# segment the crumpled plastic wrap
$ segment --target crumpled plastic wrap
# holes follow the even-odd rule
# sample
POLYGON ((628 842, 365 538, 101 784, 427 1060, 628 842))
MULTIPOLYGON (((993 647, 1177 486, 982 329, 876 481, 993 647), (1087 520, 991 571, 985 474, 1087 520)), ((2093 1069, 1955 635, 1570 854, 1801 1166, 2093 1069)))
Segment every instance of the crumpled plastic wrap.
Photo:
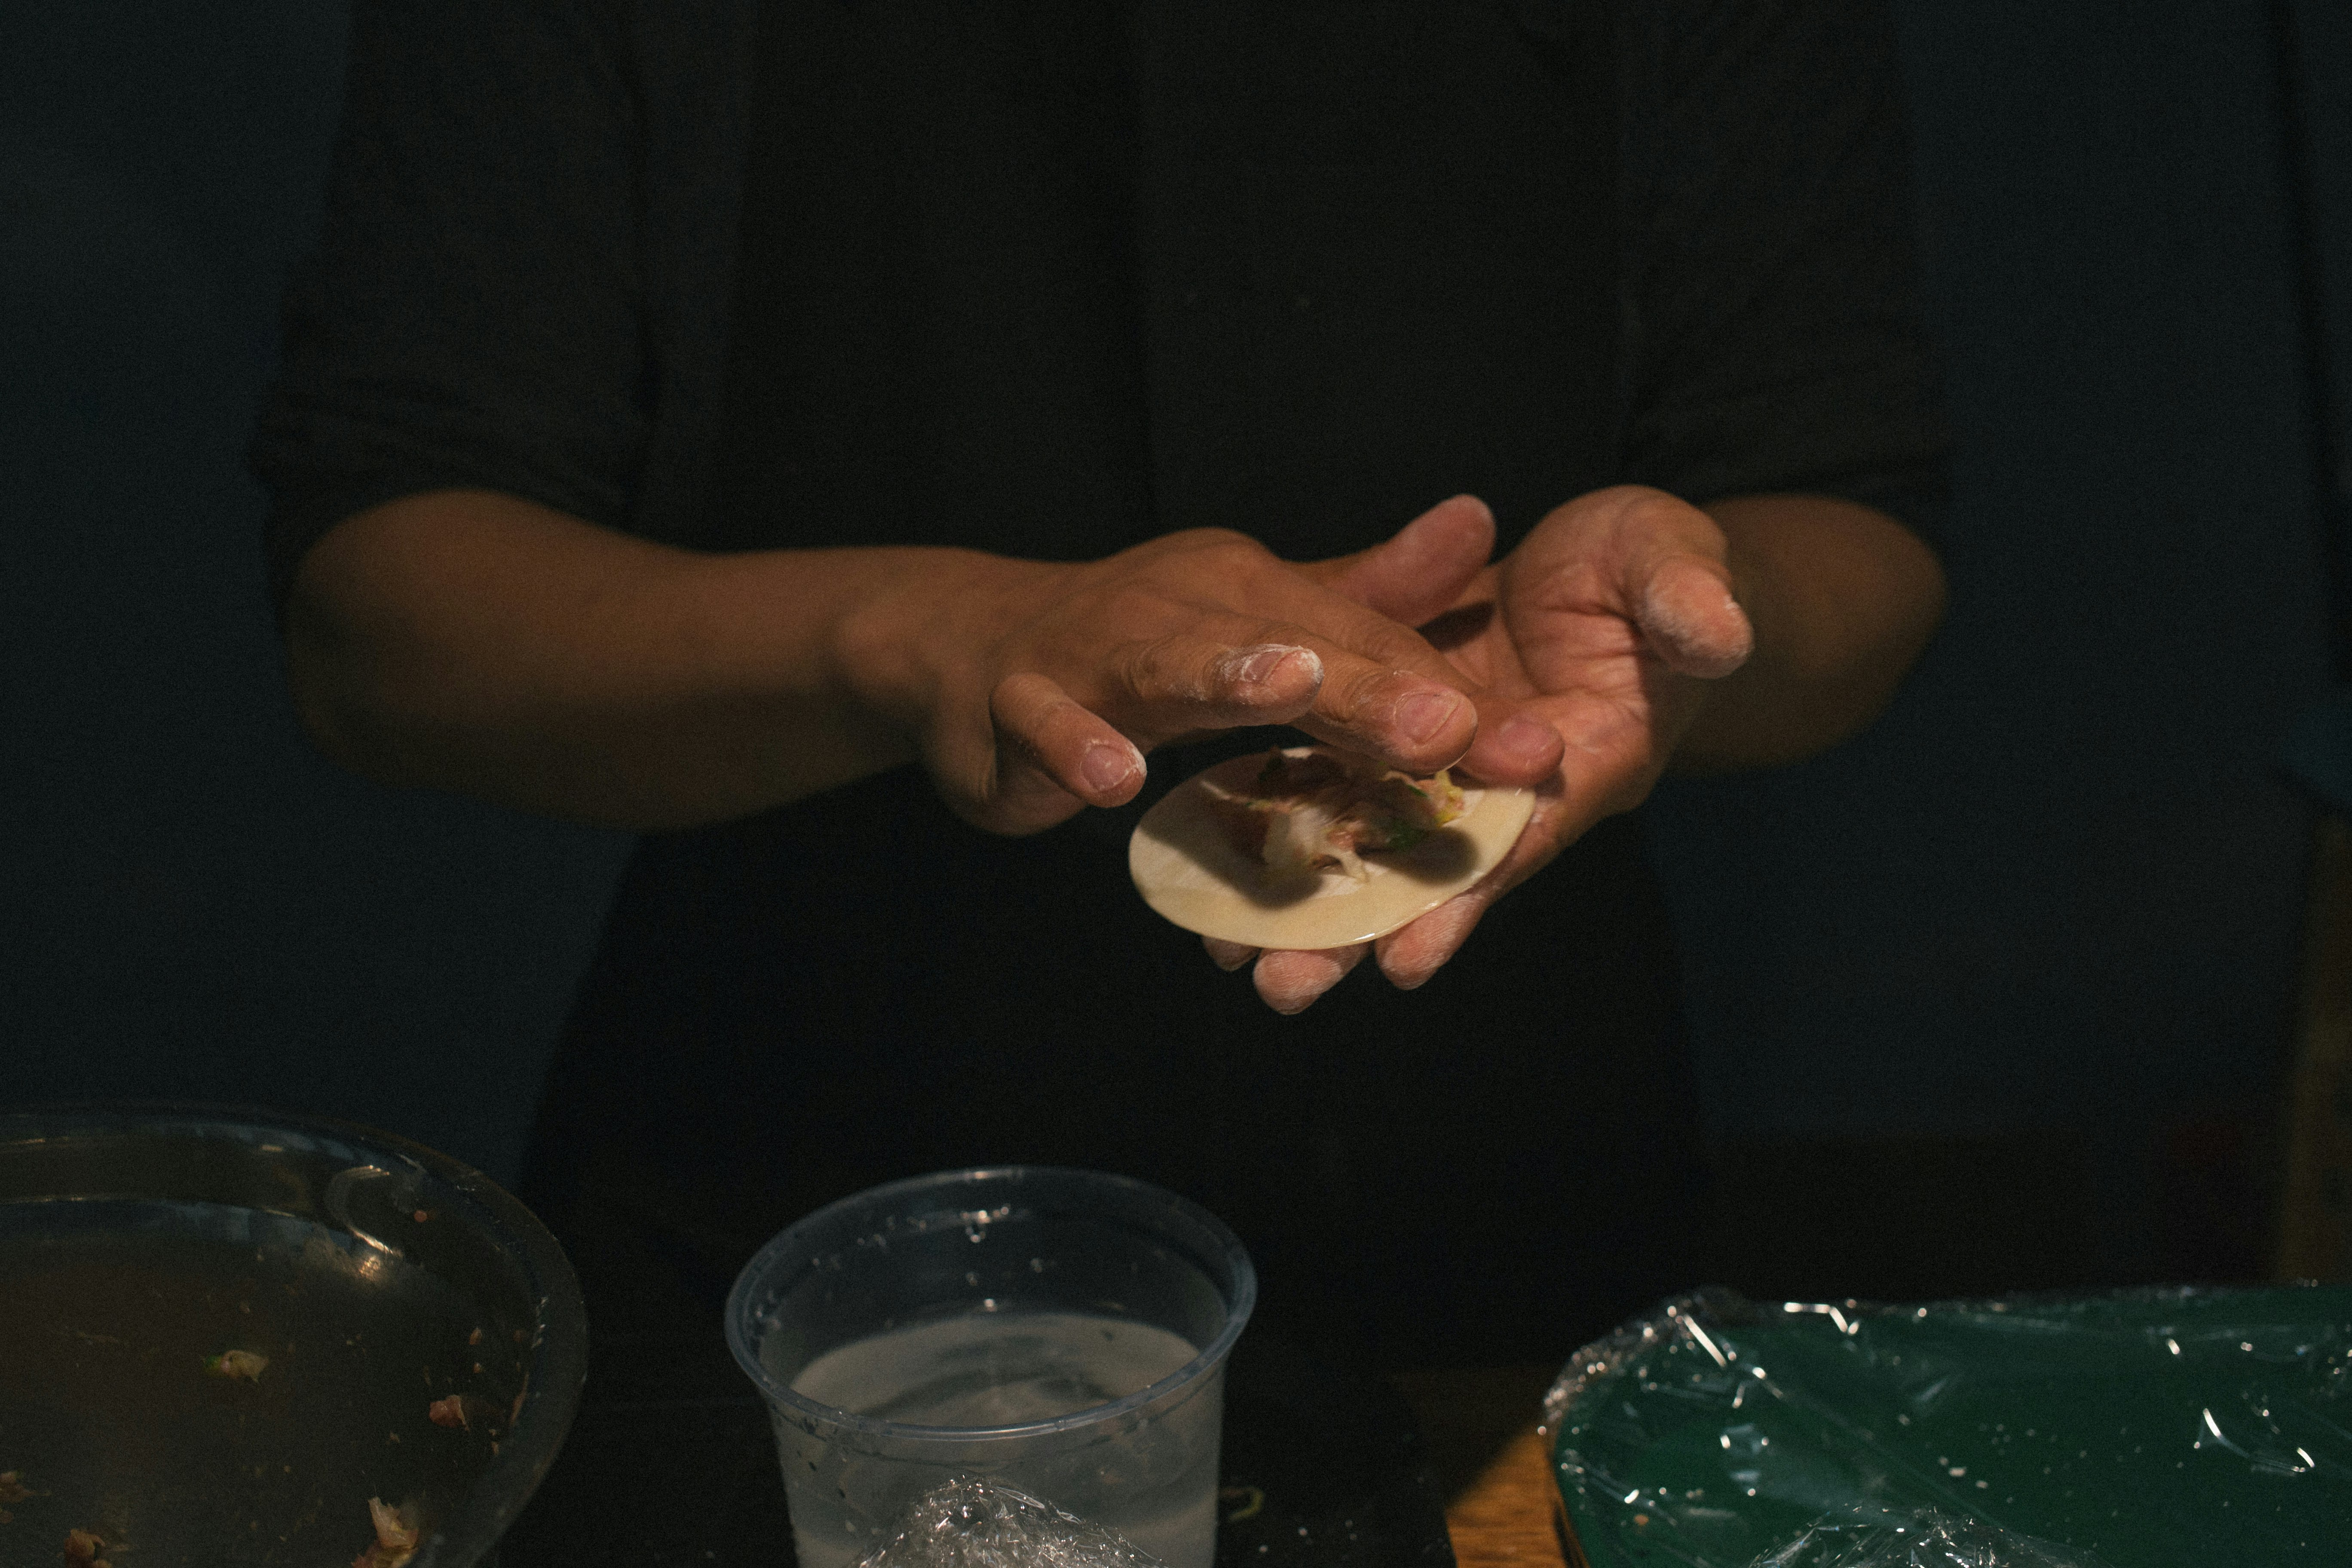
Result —
POLYGON ((925 1493, 901 1513, 883 1541, 859 1559, 856 1568, 1161 1568, 1157 1560, 1130 1544, 1116 1531, 1087 1521, 1014 1489, 975 1477, 958 1477, 925 1493))
POLYGON ((1546 1402, 1559 1490, 1578 1547, 1591 1568, 2154 1568, 2352 1563, 2352 1287, 2182 1289, 1895 1307, 1845 1303, 1755 1303, 1719 1290, 1679 1300, 1578 1352, 1546 1402))
POLYGON ((1806 1528, 1796 1539, 1755 1559, 1748 1568, 2110 1568, 2096 1553, 2078 1552, 2047 1541, 1933 1510, 1901 1511, 1866 1508, 1845 1519, 1823 1519, 1806 1528))

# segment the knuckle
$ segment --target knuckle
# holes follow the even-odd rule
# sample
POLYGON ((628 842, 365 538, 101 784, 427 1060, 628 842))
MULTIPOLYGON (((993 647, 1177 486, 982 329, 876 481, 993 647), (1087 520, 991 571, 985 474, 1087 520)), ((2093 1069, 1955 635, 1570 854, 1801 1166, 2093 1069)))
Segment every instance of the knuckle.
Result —
POLYGON ((1074 705, 1059 687, 1044 677, 1033 674, 1018 674, 1007 677, 998 687, 992 704, 996 720, 1006 729, 1024 737, 1040 734, 1052 723, 1062 710, 1074 705))
POLYGON ((1166 537, 1170 543, 1182 549, 1216 552, 1234 552, 1262 555, 1266 553, 1265 547, 1251 536, 1232 528, 1210 526, 1180 531, 1166 537))
POLYGON ((1104 595, 1102 610, 1114 625, 1148 625, 1165 614, 1170 602, 1170 596, 1164 585, 1149 575, 1130 575, 1121 579, 1110 586, 1104 595))
POLYGON ((1358 668, 1345 680, 1336 683, 1335 696, 1350 716, 1375 714, 1385 706, 1393 704, 1399 672, 1374 664, 1358 668))
POLYGON ((1367 658, 1386 665, 1401 668, 1416 662, 1426 650, 1426 644, 1415 632, 1394 623, 1373 618, 1363 624, 1358 638, 1359 650, 1367 658))
POLYGON ((1231 529, 1213 528, 1188 531, 1178 536, 1186 553, 1193 559, 1190 564, 1220 581, 1239 580, 1257 574, 1276 559, 1256 540, 1231 529))
POLYGON ((1163 637, 1123 645, 1111 652, 1110 666, 1120 688, 1140 697, 1154 696, 1165 684, 1174 652, 1172 637, 1163 637))
POLYGON ((1256 647, 1270 646, 1312 647, 1321 640, 1307 626, 1295 621, 1266 619, 1234 628, 1234 644, 1237 647, 1256 647))

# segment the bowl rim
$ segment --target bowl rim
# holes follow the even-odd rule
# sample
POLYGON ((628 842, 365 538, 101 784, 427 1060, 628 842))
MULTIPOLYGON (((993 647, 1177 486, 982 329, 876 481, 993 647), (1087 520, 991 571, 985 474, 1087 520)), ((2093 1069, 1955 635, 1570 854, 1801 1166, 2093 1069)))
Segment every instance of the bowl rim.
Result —
POLYGON ((260 1146, 278 1134, 341 1145, 376 1163, 405 1163, 469 1203, 493 1228, 490 1239, 521 1265, 528 1289, 537 1297, 537 1322, 526 1363, 523 1405, 497 1453, 456 1509, 422 1544, 411 1568, 462 1568, 489 1561, 499 1539, 535 1493, 562 1447, 579 1407, 588 1371, 588 1321, 578 1276, 556 1238, 530 1210, 478 1169, 412 1139, 354 1121, 245 1104, 142 1100, 37 1103, 0 1108, 0 1150, 28 1141, 165 1131, 260 1146))

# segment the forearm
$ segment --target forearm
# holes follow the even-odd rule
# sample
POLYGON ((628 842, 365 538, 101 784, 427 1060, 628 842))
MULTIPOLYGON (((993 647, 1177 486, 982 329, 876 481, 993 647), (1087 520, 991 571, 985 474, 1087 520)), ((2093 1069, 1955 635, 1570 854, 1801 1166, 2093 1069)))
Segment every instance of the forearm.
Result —
POLYGON ((1675 752, 1678 771, 1706 772, 1777 765, 1812 756, 1863 729, 1884 710, 1942 618, 1945 598, 1944 574, 1934 554, 1915 534, 1880 511, 1835 498, 1786 493, 1730 498, 1705 508, 1727 535, 1735 594, 1754 627, 1754 653, 1741 669, 1708 686, 1703 708, 1675 752))
POLYGON ((987 831, 1021 835, 1133 797, 1154 744, 1208 729, 1292 722, 1324 740, 1425 772, 1461 760, 1490 780, 1531 783, 1557 766, 1559 736, 1498 710, 1490 734, 1445 658, 1410 630, 1475 576, 1492 539, 1490 523, 1464 535, 1443 507, 1338 570, 1390 585, 1399 620, 1336 592, 1241 535, 1210 529, 1167 534, 1093 563, 1038 563, 962 550, 898 548, 694 553, 638 541, 505 494, 451 490, 405 498, 344 521, 312 549, 298 574, 289 614, 289 673, 298 710, 325 752, 355 770, 388 782, 452 789, 549 815, 650 830, 747 816, 919 757, 951 809, 987 831))
POLYGON ((320 746, 337 762, 387 783, 450 789, 547 815, 638 829, 674 828, 745 816, 914 758, 915 738, 843 665, 841 629, 881 600, 915 596, 925 579, 987 560, 943 551, 854 550, 703 555, 635 540, 509 495, 446 490, 401 499, 342 522, 307 556, 295 584, 288 622, 290 681, 299 712, 320 746))

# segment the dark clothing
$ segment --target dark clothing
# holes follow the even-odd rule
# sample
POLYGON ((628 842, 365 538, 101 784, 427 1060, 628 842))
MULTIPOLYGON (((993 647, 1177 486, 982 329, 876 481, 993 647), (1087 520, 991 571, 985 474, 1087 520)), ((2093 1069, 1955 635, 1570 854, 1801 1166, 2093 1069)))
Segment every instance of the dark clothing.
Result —
MULTIPOLYGON (((289 291, 285 362, 253 451, 274 498, 268 548, 280 598, 308 547, 343 517, 394 496, 460 485, 502 489, 657 541, 710 542, 745 155, 753 102, 760 0, 357 0, 352 69, 321 245, 289 291)), ((1622 0, 1613 9, 1621 133, 1619 476, 1698 500, 1752 490, 1819 489, 1877 504, 1933 537, 1941 486, 1941 423, 1917 321, 1901 110, 1886 19, 1874 0, 1622 0)), ((1518 0, 1507 8, 1531 30, 1570 16, 1565 0, 1518 0)), ((1381 497, 1364 538, 1443 497, 1381 497)), ((1507 534, 1534 520, 1503 511, 1507 534)))
MULTIPOLYGON (((1792 19, 1779 6, 1601 8, 1554 0, 1208 7, 1166 0, 1030 0, 1019 5, 772 0, 762 8, 500 5, 459 25, 472 50, 453 78, 437 28, 363 15, 352 113, 323 263, 297 295, 289 367, 257 452, 281 499, 272 532, 282 585, 310 540, 359 506, 423 488, 487 485, 694 548, 912 542, 1088 559, 1185 525, 1236 526, 1297 559, 1361 548, 1450 492, 1486 495, 1511 542, 1549 506, 1622 478, 1704 499, 1747 489, 1824 489, 1918 518, 1936 488, 1934 417, 1911 322, 1895 121, 1878 22, 1792 19)), ((881 1179, 948 1165, 1026 1160, 1112 1168, 1178 1186, 1235 1224, 1261 1264, 1268 1314, 1399 1361, 1558 1356, 1610 1319, 1685 1283, 1696 1142, 1664 921, 1632 821, 1607 824, 1501 906, 1438 980, 1409 997, 1359 975, 1297 1020, 1277 1019, 1134 898, 1119 857, 1134 813, 1095 813, 1033 840, 995 840, 960 825, 906 769, 740 825, 649 840, 634 863, 550 1083, 528 1193, 574 1248, 605 1323, 706 1309, 764 1237, 807 1208, 881 1179)), ((1163 787, 1206 758, 1154 758, 1163 787)))
POLYGON ((1281 1019, 1140 903, 1122 874, 1127 813, 1097 815, 1035 840, 988 839, 955 822, 911 771, 841 795, 833 833, 813 833, 791 815, 647 846, 630 868, 604 949, 587 979, 542 1113, 529 1202, 546 1208, 603 1298, 604 1321, 650 1329, 688 1302, 715 1303, 756 1246, 801 1213, 877 1182, 929 1169, 1034 1162, 1118 1171, 1183 1190, 1236 1227, 1265 1278, 1265 1312, 1324 1342, 1366 1340, 1398 1361, 1539 1359, 1581 1328, 1690 1284, 1680 1219, 1696 1197, 1692 1089, 1679 1050, 1668 932, 1631 821, 1610 824, 1548 872, 1545 889, 1496 909, 1465 955, 1418 993, 1400 994, 1370 974, 1352 977, 1297 1020, 1281 1019))
POLYGON ((772 0, 746 187, 730 395, 714 514, 729 545, 804 538, 814 518, 829 543, 932 543, 1087 560, 1185 526, 1238 527, 1297 560, 1362 549, 1448 493, 1478 492, 1513 528, 1614 477, 1616 111, 1604 17, 1583 5, 1559 13, 1580 30, 1540 37, 1496 4, 1202 6, 1186 0, 1024 0, 1014 6, 843 5, 836 0, 772 0))

